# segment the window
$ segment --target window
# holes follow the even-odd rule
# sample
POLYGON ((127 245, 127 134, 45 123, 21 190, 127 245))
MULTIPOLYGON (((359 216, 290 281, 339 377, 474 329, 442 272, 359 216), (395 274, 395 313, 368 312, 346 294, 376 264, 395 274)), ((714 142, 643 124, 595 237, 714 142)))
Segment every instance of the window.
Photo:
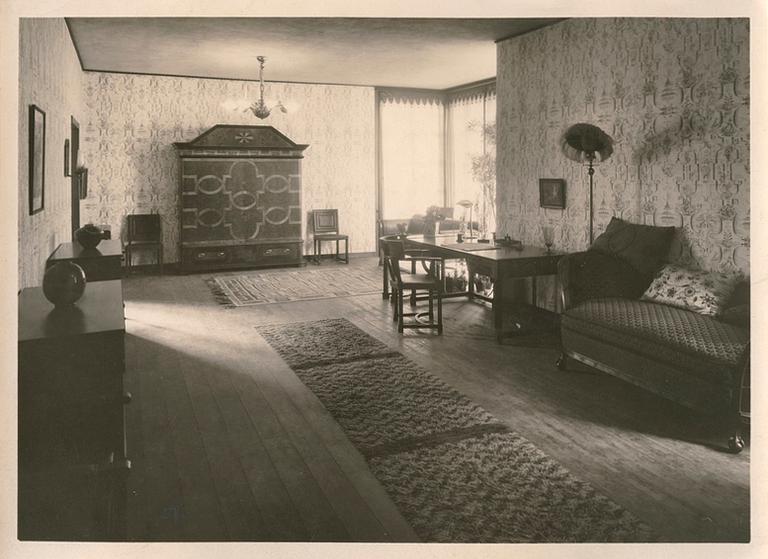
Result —
MULTIPOLYGON (((482 231, 490 232, 495 230, 495 119, 496 103, 495 92, 492 86, 485 86, 450 95, 447 107, 448 120, 447 131, 447 179, 450 203, 454 204, 462 200, 470 200, 473 204, 473 219, 478 221, 482 231)), ((460 219, 463 214, 456 214, 460 219)))
POLYGON ((410 217, 424 212, 427 207, 433 205, 442 206, 444 202, 444 107, 440 95, 416 93, 394 93, 390 91, 379 91, 379 97, 381 214, 384 219, 410 217))
POLYGON ((380 212, 383 219, 408 218, 415 214, 422 214, 428 206, 454 207, 454 216, 459 219, 469 218, 464 209, 455 206, 458 201, 469 200, 473 203, 472 219, 479 222, 482 232, 495 231, 495 116, 496 108, 495 83, 491 82, 475 87, 450 92, 382 89, 378 91, 380 187, 380 212))

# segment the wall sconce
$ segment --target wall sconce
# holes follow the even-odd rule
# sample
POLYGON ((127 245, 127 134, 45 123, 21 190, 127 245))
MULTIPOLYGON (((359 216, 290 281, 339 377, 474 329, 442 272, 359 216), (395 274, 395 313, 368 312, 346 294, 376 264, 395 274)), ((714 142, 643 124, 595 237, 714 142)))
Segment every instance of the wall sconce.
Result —
POLYGON ((78 164, 78 168, 75 170, 73 179, 77 181, 78 193, 81 200, 86 198, 88 193, 88 169, 78 164))

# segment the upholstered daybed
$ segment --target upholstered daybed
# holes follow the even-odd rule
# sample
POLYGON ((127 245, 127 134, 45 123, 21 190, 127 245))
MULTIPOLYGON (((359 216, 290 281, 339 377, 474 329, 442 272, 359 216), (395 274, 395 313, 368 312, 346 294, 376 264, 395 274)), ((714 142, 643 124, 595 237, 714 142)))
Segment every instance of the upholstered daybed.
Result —
POLYGON ((716 297, 696 295, 692 286, 698 281, 712 287, 712 278, 696 271, 690 274, 672 266, 663 267, 659 254, 666 254, 673 228, 651 228, 614 220, 603 237, 598 239, 588 251, 568 255, 559 261, 559 287, 563 313, 561 319, 562 354, 557 366, 566 370, 570 358, 616 376, 659 395, 712 416, 728 433, 730 450, 737 453, 743 449, 742 426, 749 421, 749 327, 748 284, 733 282, 726 300, 717 305, 716 297), (633 255, 626 248, 647 234, 655 238, 648 247, 633 255), (688 304, 673 297, 694 298, 696 303, 688 304), (686 286, 676 291, 675 283, 686 286))

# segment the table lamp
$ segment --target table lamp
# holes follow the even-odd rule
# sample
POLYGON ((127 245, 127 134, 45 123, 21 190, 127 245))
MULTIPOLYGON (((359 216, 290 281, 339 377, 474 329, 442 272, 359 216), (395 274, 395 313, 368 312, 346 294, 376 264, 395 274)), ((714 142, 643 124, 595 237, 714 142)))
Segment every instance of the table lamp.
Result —
POLYGON ((472 210, 474 203, 469 200, 465 199, 457 202, 456 205, 463 207, 465 210, 465 216, 466 214, 466 209, 469 208, 469 234, 465 237, 468 239, 473 239, 474 237, 472 234, 472 210))

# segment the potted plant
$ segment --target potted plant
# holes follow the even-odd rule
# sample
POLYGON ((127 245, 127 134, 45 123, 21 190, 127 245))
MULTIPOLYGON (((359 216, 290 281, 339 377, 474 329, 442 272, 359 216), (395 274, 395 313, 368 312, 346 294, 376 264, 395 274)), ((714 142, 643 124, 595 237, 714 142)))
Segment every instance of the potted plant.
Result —
POLYGON ((484 149, 482 154, 471 155, 472 178, 482 187, 475 205, 481 218, 480 228, 484 232, 495 229, 496 177, 496 126, 495 122, 486 123, 470 122, 468 126, 470 130, 479 130, 483 140, 484 149))

